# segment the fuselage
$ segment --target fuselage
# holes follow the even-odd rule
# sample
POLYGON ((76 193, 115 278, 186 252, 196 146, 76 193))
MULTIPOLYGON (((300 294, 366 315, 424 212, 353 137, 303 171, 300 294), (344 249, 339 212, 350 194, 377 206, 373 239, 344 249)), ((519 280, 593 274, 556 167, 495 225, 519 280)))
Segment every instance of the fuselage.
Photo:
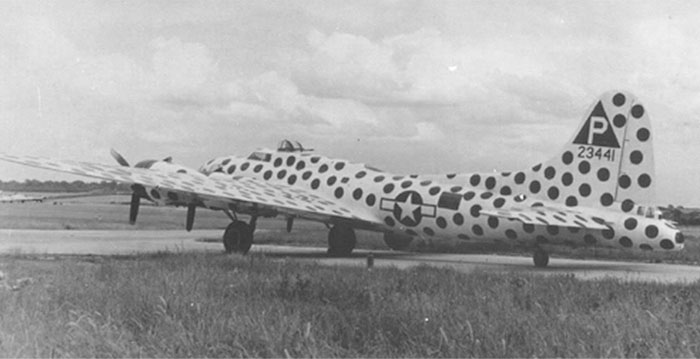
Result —
MULTIPOLYGON (((513 241, 526 244, 561 244, 575 246, 591 245, 648 250, 678 250, 683 248, 683 236, 673 223, 658 217, 656 210, 648 211, 642 206, 635 205, 634 210, 624 212, 614 209, 564 205, 533 196, 525 196, 515 188, 509 195, 471 186, 467 180, 460 183, 459 178, 469 178, 470 175, 427 176, 415 175, 396 175, 380 171, 369 166, 301 151, 296 152, 260 150, 247 157, 232 156, 215 158, 204 165, 198 170, 204 175, 235 180, 241 177, 250 177, 260 180, 315 192, 334 202, 341 202, 353 212, 370 214, 383 224, 375 230, 425 238, 457 238, 467 241, 513 241), (559 212, 562 217, 581 214, 580 221, 585 221, 584 216, 607 226, 605 230, 594 230, 576 226, 564 225, 550 218, 535 216, 543 225, 524 224, 520 221, 482 214, 482 211, 493 211, 503 208, 526 208, 535 209, 539 207, 559 212)), ((507 172, 496 176, 508 177, 507 172)))

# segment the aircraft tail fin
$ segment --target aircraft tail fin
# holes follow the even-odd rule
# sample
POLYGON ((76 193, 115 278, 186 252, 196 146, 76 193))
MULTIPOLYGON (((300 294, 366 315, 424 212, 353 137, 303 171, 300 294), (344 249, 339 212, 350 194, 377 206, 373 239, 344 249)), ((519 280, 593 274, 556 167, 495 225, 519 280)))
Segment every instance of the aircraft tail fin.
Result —
POLYGON ((575 133, 560 152, 553 158, 514 175, 513 181, 525 185, 523 193, 548 200, 563 203, 568 206, 584 205, 594 207, 611 207, 615 202, 624 203, 622 210, 631 209, 634 203, 654 203, 654 164, 650 121, 644 106, 630 92, 612 91, 604 94, 595 101, 583 118, 575 133))

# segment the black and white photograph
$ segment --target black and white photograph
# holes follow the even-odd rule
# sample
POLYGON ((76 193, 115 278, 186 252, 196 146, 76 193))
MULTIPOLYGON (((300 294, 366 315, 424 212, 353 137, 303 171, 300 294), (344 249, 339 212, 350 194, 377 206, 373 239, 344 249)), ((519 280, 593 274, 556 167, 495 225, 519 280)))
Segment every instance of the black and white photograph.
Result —
POLYGON ((700 3, 691 1, 459 0, 1 0, 0 5, 0 357, 271 357, 275 358, 458 357, 700 357, 700 84, 700 3))

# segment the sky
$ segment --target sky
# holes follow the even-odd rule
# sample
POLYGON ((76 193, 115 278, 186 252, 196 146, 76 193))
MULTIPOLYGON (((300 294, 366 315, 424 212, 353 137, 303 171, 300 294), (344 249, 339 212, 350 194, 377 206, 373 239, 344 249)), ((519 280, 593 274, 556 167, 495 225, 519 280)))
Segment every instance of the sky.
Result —
MULTIPOLYGON (((286 137, 329 157, 343 158, 399 173, 440 173, 515 170, 549 159, 570 138, 587 109, 601 93, 615 89, 629 90, 642 101, 650 114, 655 138, 657 204, 700 205, 700 167, 695 155, 700 153, 700 45, 700 3, 693 1, 396 1, 392 0, 246 1, 36 1, 0 1, 0 152, 114 164, 108 149, 115 148, 131 162, 172 156, 175 162, 196 168, 213 157, 235 154, 244 155, 260 147, 273 148, 286 137)), ((0 162, 0 180, 73 180, 82 178, 0 162)))

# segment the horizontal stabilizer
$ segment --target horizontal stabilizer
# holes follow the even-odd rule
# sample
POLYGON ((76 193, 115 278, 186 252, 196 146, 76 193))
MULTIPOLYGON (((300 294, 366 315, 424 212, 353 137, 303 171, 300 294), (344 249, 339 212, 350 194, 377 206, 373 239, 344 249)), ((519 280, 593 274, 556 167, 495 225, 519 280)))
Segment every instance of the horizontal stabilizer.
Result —
POLYGON ((479 213, 483 215, 492 216, 512 220, 516 220, 526 224, 530 224, 540 226, 556 226, 577 228, 595 230, 604 230, 609 228, 603 219, 582 214, 574 211, 543 207, 524 207, 522 208, 516 208, 489 210, 483 210, 479 213))

